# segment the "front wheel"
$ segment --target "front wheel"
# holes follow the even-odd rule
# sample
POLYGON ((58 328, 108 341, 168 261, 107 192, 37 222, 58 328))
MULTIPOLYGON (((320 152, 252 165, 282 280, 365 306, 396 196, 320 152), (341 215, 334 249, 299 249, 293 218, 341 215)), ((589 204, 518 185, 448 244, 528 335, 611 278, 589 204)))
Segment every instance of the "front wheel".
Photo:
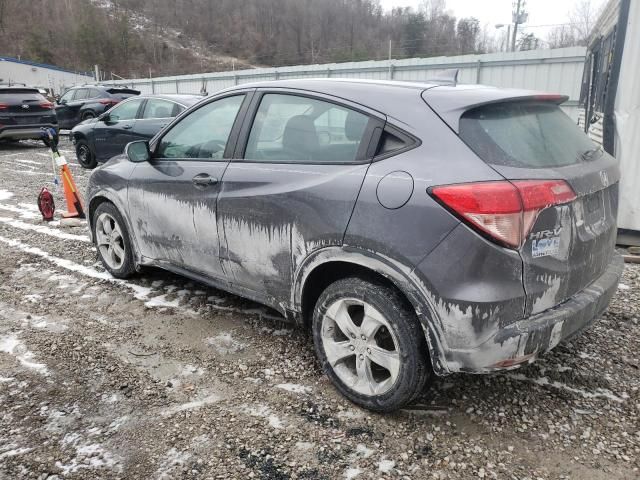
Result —
POLYGON ((93 217, 93 237, 96 245, 99 258, 104 266, 114 277, 123 279, 131 276, 135 271, 135 265, 133 252, 131 243, 126 225, 120 213, 112 203, 106 202, 99 205, 93 217))
POLYGON ((395 410, 413 402, 423 391, 432 374, 425 337, 414 311, 394 288, 374 281, 353 277, 340 280, 327 287, 318 300, 313 317, 313 335, 316 352, 324 371, 343 395, 356 404, 373 411, 386 412, 395 410))
POLYGON ((97 163, 95 156, 91 150, 88 144, 83 140, 79 140, 76 145, 76 154, 78 162, 81 166, 87 169, 92 169, 96 167, 97 163))

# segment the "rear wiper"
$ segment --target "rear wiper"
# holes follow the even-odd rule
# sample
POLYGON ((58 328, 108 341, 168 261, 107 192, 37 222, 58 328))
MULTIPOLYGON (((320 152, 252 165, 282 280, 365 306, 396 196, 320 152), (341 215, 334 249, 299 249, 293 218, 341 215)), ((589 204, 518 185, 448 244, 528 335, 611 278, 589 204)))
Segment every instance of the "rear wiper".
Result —
POLYGON ((586 150, 581 154, 581 158, 584 160, 588 161, 593 160, 596 154, 598 153, 602 153, 602 146, 596 146, 595 148, 586 150))

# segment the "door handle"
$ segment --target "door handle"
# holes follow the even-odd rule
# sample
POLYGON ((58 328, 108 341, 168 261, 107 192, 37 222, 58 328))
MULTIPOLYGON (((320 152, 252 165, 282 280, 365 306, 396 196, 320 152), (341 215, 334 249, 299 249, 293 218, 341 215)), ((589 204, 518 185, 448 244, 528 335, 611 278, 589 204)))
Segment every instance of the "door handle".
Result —
POLYGON ((121 128, 126 129, 127 129, 127 130, 132 128, 132 125, 128 124, 130 125, 125 125, 121 128))
POLYGON ((218 179, 211 176, 207 174, 199 174, 194 176, 192 180, 193 184, 197 187, 206 187, 218 183, 218 179))

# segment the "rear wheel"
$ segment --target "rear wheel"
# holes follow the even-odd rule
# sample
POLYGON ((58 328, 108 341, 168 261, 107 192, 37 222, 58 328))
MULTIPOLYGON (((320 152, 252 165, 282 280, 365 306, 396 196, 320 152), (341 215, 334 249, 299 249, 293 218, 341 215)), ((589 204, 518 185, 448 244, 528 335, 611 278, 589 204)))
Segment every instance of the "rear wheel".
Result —
POLYGON ((98 251, 98 255, 104 267, 116 278, 127 278, 135 272, 135 266, 133 252, 127 228, 125 223, 120 213, 114 205, 108 202, 99 205, 93 217, 93 237, 98 251))
POLYGON ((81 166, 88 169, 92 169, 96 167, 97 163, 95 156, 92 152, 87 142, 83 140, 79 140, 76 144, 76 154, 78 162, 81 166))
POLYGON ((323 369, 340 392, 351 401, 367 409, 383 412, 395 410, 412 402, 421 394, 432 375, 424 334, 413 310, 395 289, 381 283, 353 277, 340 280, 330 285, 321 295, 317 302, 313 317, 313 333, 315 349, 323 369))
POLYGON ((83 121, 88 119, 92 119, 96 117, 96 115, 94 112, 90 111, 83 113, 82 118, 83 121))

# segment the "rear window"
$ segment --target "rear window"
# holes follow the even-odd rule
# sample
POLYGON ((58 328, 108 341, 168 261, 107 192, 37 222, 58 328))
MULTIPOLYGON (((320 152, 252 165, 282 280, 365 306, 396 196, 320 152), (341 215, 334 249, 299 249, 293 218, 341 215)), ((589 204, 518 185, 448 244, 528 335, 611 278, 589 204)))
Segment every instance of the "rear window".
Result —
POLYGON ((43 96, 36 90, 32 89, 0 89, 0 101, 18 101, 20 102, 24 100, 39 100, 37 101, 45 100, 43 96))
POLYGON ((557 167, 579 163, 586 157, 585 153, 593 151, 595 146, 591 141, 556 104, 533 102, 510 102, 512 103, 493 104, 473 109, 464 113, 460 120, 460 136, 469 147, 488 164, 533 168, 557 167))

